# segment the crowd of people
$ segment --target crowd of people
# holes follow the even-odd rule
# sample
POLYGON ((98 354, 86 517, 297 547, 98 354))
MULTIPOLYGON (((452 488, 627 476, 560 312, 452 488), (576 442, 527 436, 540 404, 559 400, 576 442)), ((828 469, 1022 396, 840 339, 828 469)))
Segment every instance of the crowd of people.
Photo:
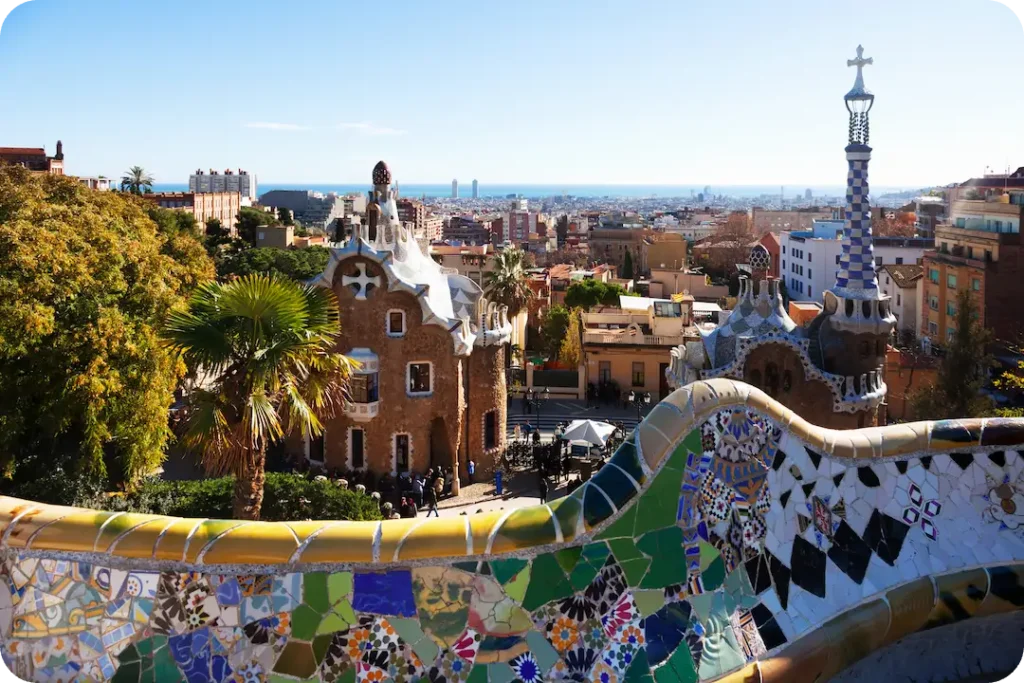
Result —
POLYGON ((397 512, 400 518, 410 518, 418 516, 420 510, 426 508, 428 517, 432 514, 439 517, 438 504, 439 500, 452 494, 452 487, 455 475, 451 467, 438 468, 430 467, 425 476, 418 473, 403 473, 399 479, 401 497, 397 512))

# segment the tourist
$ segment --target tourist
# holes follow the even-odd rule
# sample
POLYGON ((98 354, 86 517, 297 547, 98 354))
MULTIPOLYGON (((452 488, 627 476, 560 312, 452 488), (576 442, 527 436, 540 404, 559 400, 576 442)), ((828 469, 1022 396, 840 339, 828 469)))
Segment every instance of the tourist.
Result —
POLYGON ((548 485, 546 477, 545 478, 542 474, 539 479, 539 496, 541 504, 545 504, 547 499, 548 491, 548 485))
POLYGON ((428 486, 425 490, 425 497, 428 510, 426 516, 429 517, 432 511, 439 518, 439 513, 437 505, 438 497, 437 491, 438 491, 436 486, 428 486))
POLYGON ((475 463, 472 459, 467 463, 468 475, 468 480, 471 485, 474 483, 475 467, 475 463))
POLYGON ((423 506, 424 494, 424 486, 422 476, 418 473, 413 475, 412 486, 413 501, 418 509, 423 506))

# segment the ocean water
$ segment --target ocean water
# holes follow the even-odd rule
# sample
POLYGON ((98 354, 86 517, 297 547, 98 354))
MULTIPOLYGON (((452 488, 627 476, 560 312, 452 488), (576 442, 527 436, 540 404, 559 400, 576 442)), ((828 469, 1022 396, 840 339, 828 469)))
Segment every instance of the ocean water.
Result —
MULTIPOLYGON (((504 198, 510 195, 520 195, 527 198, 554 197, 564 195, 595 198, 607 197, 636 198, 659 198, 689 197, 705 191, 705 186, 687 185, 596 185, 513 184, 491 185, 479 184, 479 194, 480 198, 504 198)), ((276 189, 295 190, 312 190, 325 193, 330 192, 345 194, 354 192, 363 193, 370 189, 369 183, 336 184, 295 184, 258 182, 259 195, 276 189)), ((764 195, 779 196, 780 186, 752 185, 709 186, 711 194, 742 198, 754 198, 764 195)), ((450 184, 398 184, 399 196, 418 198, 423 196, 446 198, 452 196, 450 184)), ((810 186, 814 197, 836 197, 845 195, 845 185, 829 186, 810 186)), ((159 192, 188 191, 187 183, 159 183, 154 185, 154 190, 159 192)), ((787 198, 804 197, 805 187, 792 186, 784 191, 787 198)), ((913 188, 872 187, 872 194, 877 195, 888 192, 908 190, 913 188)), ((460 198, 471 198, 471 184, 459 185, 460 198)))

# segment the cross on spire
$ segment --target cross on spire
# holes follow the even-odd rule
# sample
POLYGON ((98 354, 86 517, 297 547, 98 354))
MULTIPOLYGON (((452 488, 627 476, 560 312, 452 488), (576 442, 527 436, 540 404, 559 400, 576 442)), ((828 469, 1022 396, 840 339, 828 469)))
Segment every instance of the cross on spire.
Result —
POLYGON ((863 68, 864 66, 873 64, 873 58, 863 58, 864 48, 860 45, 856 48, 857 56, 855 59, 847 60, 847 66, 857 66, 857 74, 854 86, 851 93, 865 92, 863 77, 863 68))

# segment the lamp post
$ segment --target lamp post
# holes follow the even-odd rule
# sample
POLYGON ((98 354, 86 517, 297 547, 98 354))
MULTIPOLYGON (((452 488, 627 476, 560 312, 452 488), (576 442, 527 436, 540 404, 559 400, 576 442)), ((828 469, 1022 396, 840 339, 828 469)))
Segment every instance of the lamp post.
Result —
POLYGON ((651 402, 651 396, 649 392, 641 394, 630 390, 629 398, 629 402, 635 406, 637 413, 637 422, 639 423, 641 416, 641 411, 643 406, 648 406, 651 402))

